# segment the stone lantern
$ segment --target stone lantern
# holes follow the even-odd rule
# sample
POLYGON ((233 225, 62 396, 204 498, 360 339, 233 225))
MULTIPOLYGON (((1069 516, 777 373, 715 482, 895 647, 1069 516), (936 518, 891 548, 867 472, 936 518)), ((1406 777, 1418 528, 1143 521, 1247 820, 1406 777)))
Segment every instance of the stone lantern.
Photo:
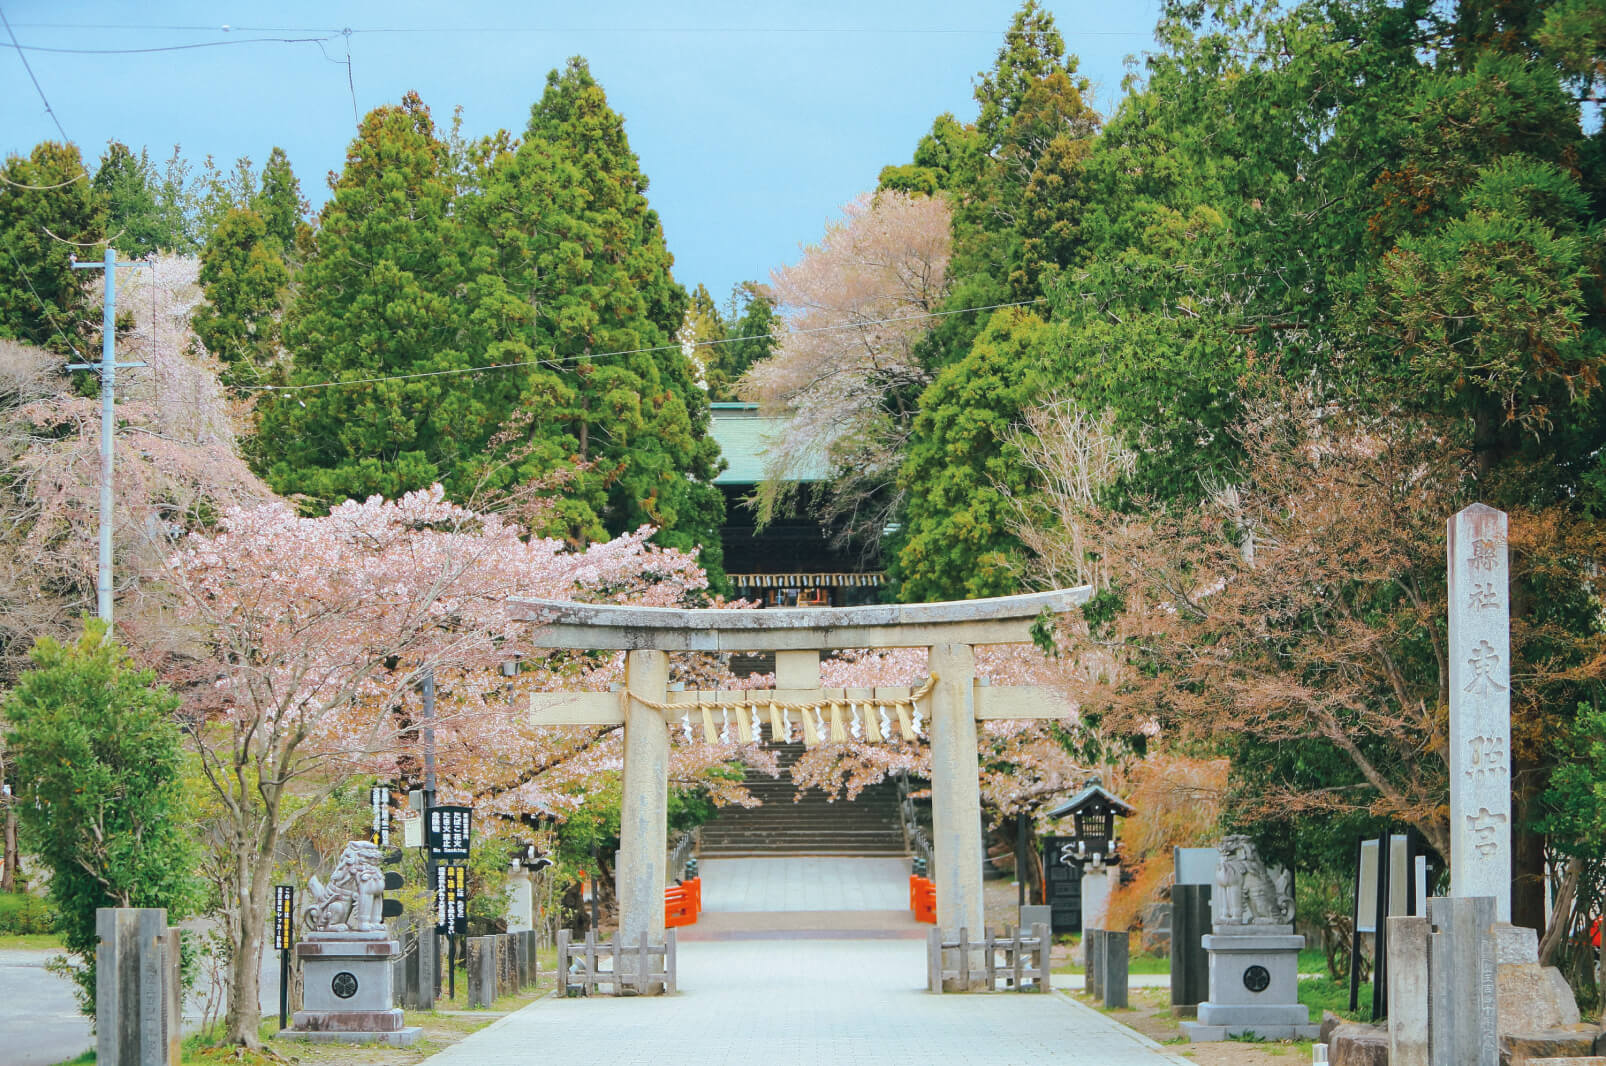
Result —
POLYGON ((1116 817, 1126 817, 1135 813, 1134 808, 1104 788, 1099 777, 1094 774, 1080 793, 1048 812, 1050 820, 1072 816, 1078 857, 1099 867, 1113 861, 1117 848, 1114 830, 1116 817))
POLYGON ((1115 838, 1115 818, 1133 815, 1136 811, 1130 805, 1104 788, 1095 774, 1080 793, 1047 812, 1050 819, 1072 816, 1075 829, 1076 857, 1082 861, 1081 906, 1083 931, 1102 928, 1108 897, 1113 885, 1118 883, 1119 869, 1117 860, 1118 842, 1115 838))

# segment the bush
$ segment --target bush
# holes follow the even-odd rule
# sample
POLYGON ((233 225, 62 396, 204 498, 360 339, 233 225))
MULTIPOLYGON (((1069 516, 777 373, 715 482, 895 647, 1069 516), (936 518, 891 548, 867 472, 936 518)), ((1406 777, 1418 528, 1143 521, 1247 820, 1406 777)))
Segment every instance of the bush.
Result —
POLYGON ((0 935, 47 934, 55 930, 58 914, 48 900, 25 893, 0 893, 0 935))

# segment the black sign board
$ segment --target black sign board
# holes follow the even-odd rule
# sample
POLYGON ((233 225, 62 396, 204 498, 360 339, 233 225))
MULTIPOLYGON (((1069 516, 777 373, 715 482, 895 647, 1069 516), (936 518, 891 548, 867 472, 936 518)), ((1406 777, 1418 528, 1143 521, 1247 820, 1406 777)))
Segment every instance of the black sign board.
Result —
POLYGON ((1051 836, 1043 839, 1043 860, 1047 894, 1045 902, 1051 906, 1052 931, 1057 932, 1081 932, 1081 879, 1083 872, 1083 860, 1078 856, 1077 838, 1068 836, 1051 836))
POLYGON ((468 859, 470 852, 471 824, 471 808, 460 806, 434 806, 426 814, 427 848, 438 859, 468 859))
POLYGON ((466 865, 438 865, 434 868, 435 880, 435 909, 437 933, 447 935, 459 935, 467 932, 467 919, 466 910, 467 898, 466 865))
POLYGON ((289 885, 277 885, 275 889, 274 924, 274 946, 276 950, 287 951, 294 947, 294 887, 289 885))
POLYGON ((391 824, 389 804, 390 800, 390 791, 388 787, 375 786, 370 789, 371 817, 371 842, 383 848, 390 848, 391 824))

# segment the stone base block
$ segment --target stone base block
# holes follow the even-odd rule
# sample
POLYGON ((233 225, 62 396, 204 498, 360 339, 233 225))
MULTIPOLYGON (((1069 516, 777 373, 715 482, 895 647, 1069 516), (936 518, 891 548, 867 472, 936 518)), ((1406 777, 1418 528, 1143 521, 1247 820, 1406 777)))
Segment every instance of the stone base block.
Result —
POLYGON ((300 1031, 288 1029, 275 1034, 278 1039, 296 1040, 308 1043, 333 1044, 375 1044, 393 1047, 410 1047, 418 1043, 421 1037, 421 1027, 407 1027, 396 1031, 380 1032, 300 1031))
POLYGON ((1589 1055, 1591 1056, 1573 1057, 1528 1059, 1525 1066, 1606 1066, 1606 1056, 1589 1055))
POLYGON ((295 1011, 292 1015, 292 1027, 298 1031, 377 1032, 400 1031, 404 1026, 404 1015, 401 1009, 392 1008, 384 1010, 362 1010, 340 1011, 308 1010, 295 1011))
POLYGON ((1331 1066, 1388 1066, 1390 1052, 1388 1032, 1385 1028, 1357 1023, 1344 1023, 1332 1028, 1328 1043, 1331 1066))
POLYGON ((1250 1034, 1269 1040, 1316 1040, 1320 1032, 1320 1025, 1309 1023, 1290 1025, 1271 1025, 1263 1024, 1245 1025, 1207 1024, 1195 1021, 1184 1021, 1179 1024, 1182 1031, 1194 1043, 1226 1041, 1230 1038, 1250 1034))
POLYGON ((1206 1025, 1224 1025, 1234 1028, 1251 1028, 1258 1032, 1262 1032, 1262 1026, 1284 1026, 1303 1025, 1309 1023, 1309 1009, 1301 1004, 1224 1004, 1206 1002, 1198 1005, 1197 1017, 1199 1022, 1206 1025))
MULTIPOLYGON (((1581 1021, 1576 1001, 1565 979, 1557 968, 1530 963, 1505 963, 1498 966, 1496 972, 1499 1028, 1501 1032, 1519 1033, 1572 1027, 1581 1021)), ((1532 929, 1520 931, 1532 934, 1532 929)))
POLYGON ((1594 1057, 1594 1042, 1599 1030, 1593 1027, 1580 1026, 1576 1029, 1567 1028, 1521 1033, 1502 1034, 1500 1038, 1500 1061, 1503 1066, 1518 1066, 1539 1059, 1560 1058, 1574 1064, 1585 1057, 1594 1057))

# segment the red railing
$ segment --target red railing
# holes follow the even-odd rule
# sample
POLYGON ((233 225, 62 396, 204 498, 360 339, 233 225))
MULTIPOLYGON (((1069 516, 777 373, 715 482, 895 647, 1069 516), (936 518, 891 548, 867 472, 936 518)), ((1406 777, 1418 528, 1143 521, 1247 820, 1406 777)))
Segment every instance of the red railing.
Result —
POLYGON ((917 922, 936 924, 936 895, 934 883, 928 878, 916 875, 910 875, 910 907, 917 922))
POLYGON ((695 924, 701 912, 701 894, 700 877, 683 881, 665 890, 665 925, 670 928, 695 924))

